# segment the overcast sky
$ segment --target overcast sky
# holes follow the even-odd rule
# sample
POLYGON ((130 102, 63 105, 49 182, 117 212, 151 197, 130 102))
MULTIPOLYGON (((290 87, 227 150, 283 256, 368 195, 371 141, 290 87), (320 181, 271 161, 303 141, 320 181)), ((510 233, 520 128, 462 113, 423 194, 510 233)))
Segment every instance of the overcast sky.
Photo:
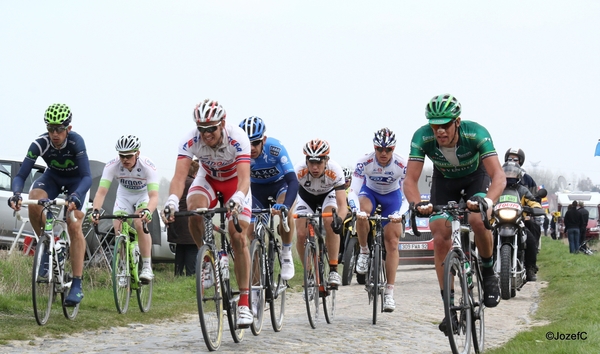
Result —
POLYGON ((73 111, 73 129, 84 137, 90 158, 105 161, 115 156, 114 144, 121 134, 136 134, 142 139, 142 153, 154 160, 163 177, 172 178, 179 140, 194 124, 191 117, 194 106, 205 98, 217 99, 227 111, 227 121, 236 124, 252 114, 264 118, 268 134, 283 141, 294 163, 301 161, 303 144, 314 137, 328 140, 332 147, 332 158, 346 167, 371 150, 373 131, 386 126, 397 132, 397 152, 407 157, 412 133, 425 122, 424 109, 429 99, 438 94, 451 93, 462 103, 464 120, 474 120, 489 128, 500 156, 512 145, 523 148, 527 156, 526 168, 531 169, 530 160, 567 176, 586 175, 600 185, 600 157, 593 157, 600 134, 598 126, 600 99, 600 2, 594 1, 183 1, 104 1, 1 1, 0 6, 0 118, 3 124, 1 156, 23 158, 31 141, 44 132, 43 113, 51 103, 66 103, 73 111))

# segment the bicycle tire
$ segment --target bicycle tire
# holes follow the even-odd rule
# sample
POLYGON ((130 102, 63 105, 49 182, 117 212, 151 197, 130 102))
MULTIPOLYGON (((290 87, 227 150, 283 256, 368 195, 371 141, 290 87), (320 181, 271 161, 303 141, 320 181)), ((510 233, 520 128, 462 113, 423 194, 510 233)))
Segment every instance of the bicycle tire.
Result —
POLYGON ((446 330, 450 345, 453 353, 469 353, 471 344, 472 328, 472 305, 470 302, 470 298, 462 260, 462 256, 457 250, 451 250, 446 257, 444 264, 444 287, 443 298, 446 320, 446 330), (451 298, 451 293, 450 289, 454 289, 454 299, 451 298), (452 320, 455 316, 456 321, 452 320))
MULTIPOLYGON (((235 343, 239 343, 243 340, 244 334, 244 328, 239 327, 237 324, 238 315, 239 291, 234 291, 231 286, 232 282, 232 277, 235 277, 235 273, 230 266, 229 279, 223 279, 221 274, 221 293, 223 296, 224 307, 227 313, 228 324, 231 335, 235 343)), ((230 254, 230 260, 233 258, 230 254)), ((237 283, 237 279, 235 279, 235 283, 237 283)))
MULTIPOLYGON (((153 280, 147 282, 143 282, 138 280, 136 290, 137 299, 139 308, 142 313, 145 313, 149 311, 151 306, 152 301, 153 287, 153 280)), ((137 271, 138 275, 142 273, 143 263, 142 257, 140 252, 137 256, 137 264, 138 268, 137 271)))
POLYGON ((308 243, 305 248, 304 263, 304 295, 309 323, 312 328, 315 329, 318 317, 319 299, 319 290, 317 254, 314 243, 308 243))
POLYGON ((263 248, 261 243, 258 239, 254 239, 250 246, 251 267, 250 268, 250 284, 249 301, 254 318, 253 322, 250 327, 252 332, 255 336, 259 335, 262 329, 263 325, 265 301, 265 286, 264 257, 263 248), (254 297, 258 294, 258 298, 254 297))
POLYGON ((283 280, 281 276, 281 254, 276 242, 269 245, 269 259, 268 257, 269 267, 268 282, 269 284, 267 297, 268 296, 270 303, 270 311, 271 323, 274 331, 277 332, 281 331, 285 312, 286 299, 287 281, 283 280))
POLYGON ((207 245, 203 245, 198 252, 196 264, 196 290, 197 304, 201 329, 204 341, 207 347, 211 351, 215 351, 220 347, 222 339, 223 327, 223 298, 221 294, 221 287, 219 281, 219 273, 217 273, 215 266, 215 255, 211 248, 207 245))
POLYGON ((323 284, 323 290, 320 295, 323 297, 323 309, 325 318, 327 323, 330 324, 332 323, 335 317, 336 301, 336 296, 337 290, 333 287, 329 285, 329 276, 330 272, 329 259, 327 254, 323 252, 322 258, 323 260, 323 267, 321 275, 321 279, 324 279, 323 284))
POLYGON ((377 322, 377 316, 380 310, 378 307, 378 303, 381 307, 383 303, 382 295, 383 296, 382 288, 380 288, 381 274, 381 245, 377 244, 374 244, 373 249, 373 256, 371 259, 372 264, 371 267, 371 272, 370 283, 372 294, 372 302, 373 308, 372 319, 372 323, 374 326, 377 322))
MULTIPOLYGON (((63 292, 61 292, 61 301, 63 313, 66 319, 73 320, 77 316, 79 308, 79 303, 74 306, 65 306, 65 299, 68 295, 70 291, 71 286, 65 287, 63 288, 63 292)), ((62 274, 63 272, 63 283, 67 284, 73 281, 73 275, 71 263, 70 258, 70 252, 69 247, 66 247, 63 252, 64 252, 64 260, 62 274)))
POLYGON ((353 276, 355 269, 356 256, 358 248, 358 239, 355 237, 351 237, 351 232, 347 231, 349 239, 344 252, 342 263, 343 263, 342 280, 342 285, 346 286, 351 284, 353 276))
POLYGON ((42 236, 37 244, 34 254, 34 259, 32 273, 32 299, 35 318, 38 325, 42 326, 46 324, 49 318, 51 310, 51 306, 54 299, 54 284, 52 281, 53 274, 51 269, 48 269, 48 278, 46 279, 39 277, 39 269, 42 262, 42 257, 44 253, 47 253, 49 240, 47 236, 42 236))
MULTIPOLYGON (((473 286, 471 290, 472 312, 472 334, 474 351, 477 353, 483 352, 485 339, 485 330, 484 311, 485 307, 483 304, 484 299, 483 286, 483 279, 481 274, 479 261, 476 257, 472 257, 470 264, 473 271, 472 280, 473 278, 473 286)), ((473 255, 473 250, 471 254, 473 255)))
POLYGON ((501 246, 500 253, 500 273, 501 297, 505 300, 509 300, 512 296, 512 291, 513 293, 511 270, 512 264, 511 260, 512 256, 512 248, 507 244, 501 246))
POLYGON ((131 276, 128 261, 128 243, 126 239, 127 236, 119 235, 115 241, 113 253, 112 278, 114 299, 116 308, 119 314, 124 314, 127 312, 131 294, 131 276))

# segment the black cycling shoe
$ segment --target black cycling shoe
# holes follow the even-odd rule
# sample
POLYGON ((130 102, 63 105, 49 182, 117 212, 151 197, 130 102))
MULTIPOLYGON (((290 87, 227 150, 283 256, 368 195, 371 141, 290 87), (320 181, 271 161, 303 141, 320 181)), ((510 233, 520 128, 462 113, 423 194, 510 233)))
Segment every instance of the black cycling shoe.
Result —
POLYGON ((528 268, 526 271, 526 280, 529 281, 535 281, 537 280, 537 276, 536 276, 534 268, 528 268))
POLYGON ((500 295, 499 278, 495 274, 483 278, 484 296, 484 305, 489 308, 496 307, 499 303, 501 299, 500 295))
MULTIPOLYGON (((448 330, 449 330, 446 316, 439 325, 438 327, 440 331, 444 332, 445 336, 449 336, 448 330)), ((457 327, 458 329, 458 323, 457 314, 455 310, 451 310, 451 314, 453 325, 452 327, 456 329, 457 327)))

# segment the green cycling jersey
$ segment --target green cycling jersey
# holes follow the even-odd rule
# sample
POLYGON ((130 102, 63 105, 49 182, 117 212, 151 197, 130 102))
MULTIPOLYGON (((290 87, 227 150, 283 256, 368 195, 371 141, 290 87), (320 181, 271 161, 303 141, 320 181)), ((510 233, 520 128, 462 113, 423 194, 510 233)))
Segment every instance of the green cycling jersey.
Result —
POLYGON ((450 162, 439 148, 435 136, 434 132, 429 124, 423 126, 416 131, 412 139, 409 160, 424 162, 426 155, 430 158, 436 169, 440 171, 445 178, 458 178, 466 176, 474 172, 478 169, 481 160, 488 157, 497 155, 492 139, 487 129, 477 123, 470 121, 460 121, 458 141, 453 153, 458 164, 456 165, 450 162))

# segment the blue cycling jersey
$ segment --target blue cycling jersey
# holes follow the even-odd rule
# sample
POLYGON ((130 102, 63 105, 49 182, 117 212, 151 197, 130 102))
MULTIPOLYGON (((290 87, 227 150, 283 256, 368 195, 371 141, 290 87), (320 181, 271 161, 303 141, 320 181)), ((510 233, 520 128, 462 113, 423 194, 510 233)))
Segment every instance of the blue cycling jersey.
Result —
POLYGON ((274 138, 268 137, 267 138, 263 146, 262 153, 255 159, 251 159, 251 183, 266 184, 273 183, 283 179, 286 173, 294 173, 294 167, 290 160, 287 151, 280 141, 274 138))

